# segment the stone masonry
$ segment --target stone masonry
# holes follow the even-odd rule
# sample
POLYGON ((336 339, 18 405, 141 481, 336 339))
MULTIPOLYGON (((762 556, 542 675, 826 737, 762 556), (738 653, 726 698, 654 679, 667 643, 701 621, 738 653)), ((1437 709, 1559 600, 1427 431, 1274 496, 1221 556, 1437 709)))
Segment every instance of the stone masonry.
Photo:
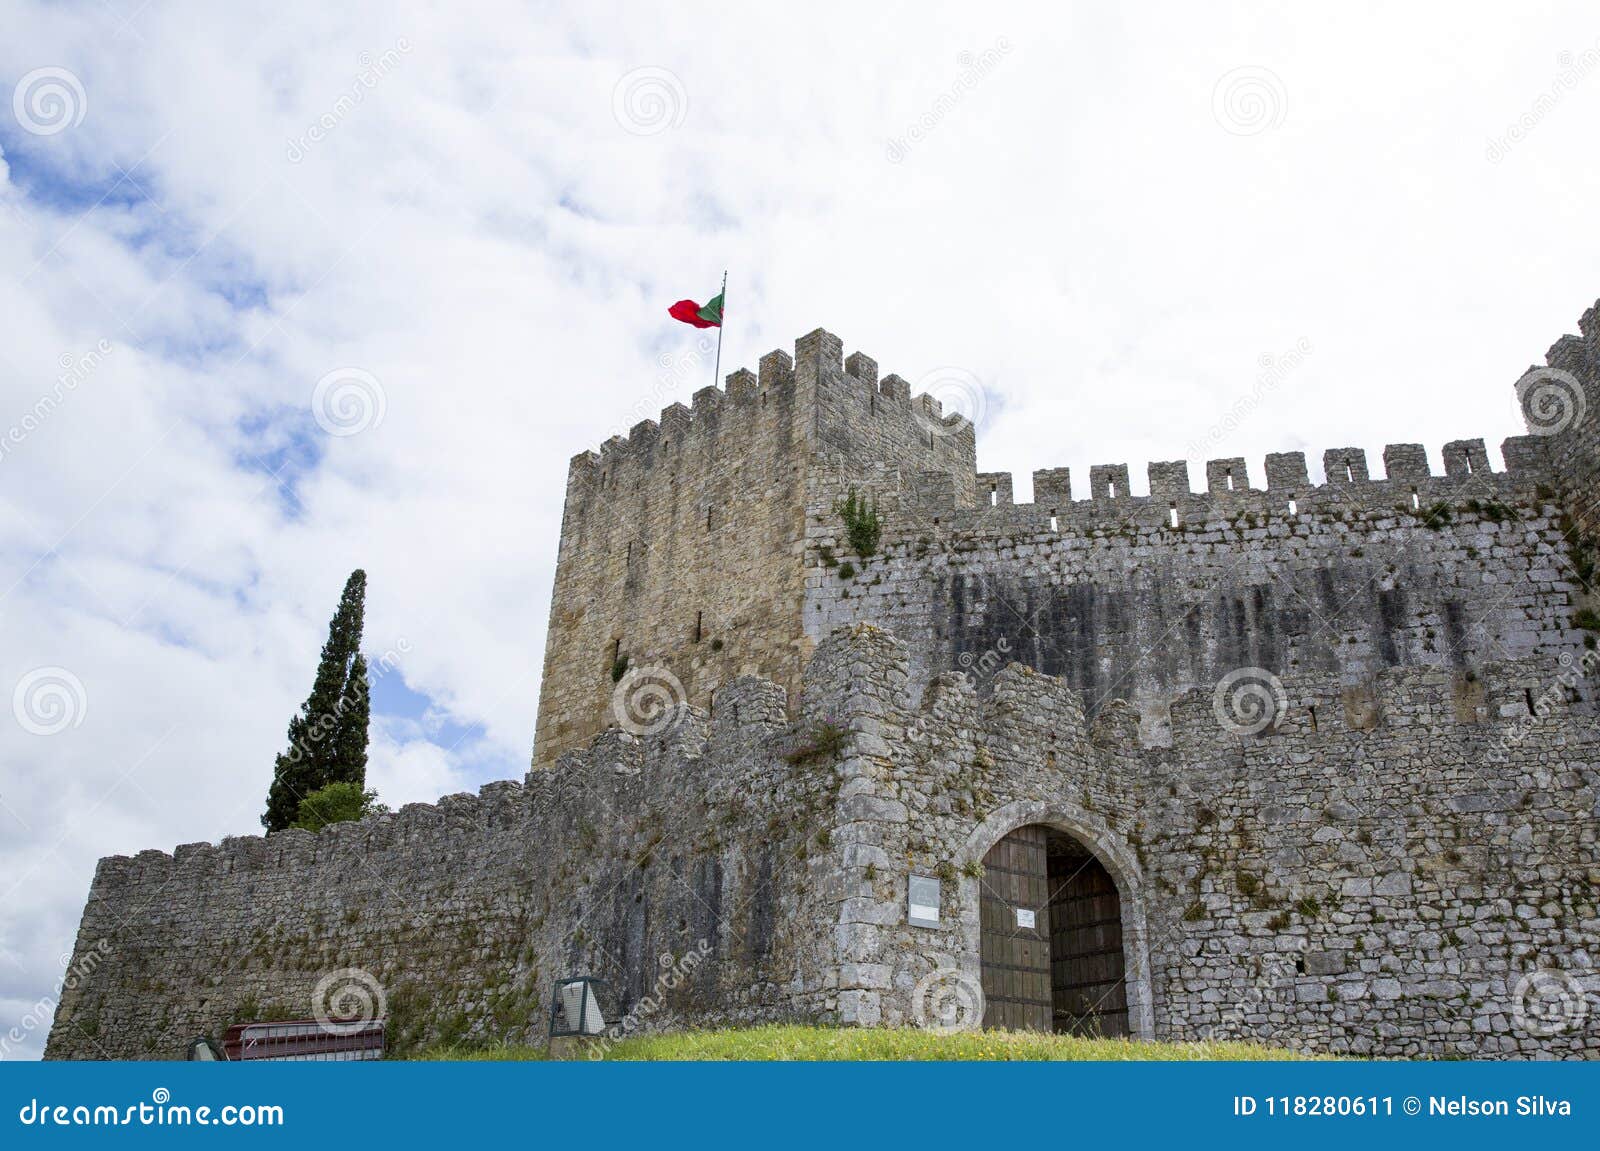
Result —
POLYGON ((1300 1049, 1373 1055, 1592 1058, 1600 1054, 1600 739, 1592 587, 1600 462, 1600 326, 1595 308, 1520 382, 1531 434, 1506 441, 1498 471, 1477 439, 1446 444, 1440 477, 1419 445, 1390 445, 1379 480, 1358 448, 1328 451, 1318 485, 1297 452, 1269 457, 1261 488, 1241 460, 1212 461, 1196 494, 1181 463, 1150 465, 1150 495, 1131 496, 1125 465, 1091 468, 1088 499, 1075 500, 1065 468, 1034 473, 1035 503, 1015 504, 1008 474, 976 472, 972 427, 821 330, 705 392, 571 464, 532 771, 526 778, 313 834, 296 831, 101 860, 46 1053, 50 1058, 177 1057, 189 1039, 252 1018, 308 1017, 337 1004, 345 986, 386 1015, 394 1048, 543 1039, 554 979, 577 973, 607 978, 635 1028, 795 1019, 863 1025, 927 1024, 930 994, 980 986, 979 903, 985 854, 1012 830, 1041 824, 1073 838, 1102 864, 1118 889, 1131 1030, 1140 1038, 1251 1038, 1300 1049), (852 552, 836 503, 852 489, 878 506, 883 537, 868 556, 852 552), (908 922, 911 877, 939 879, 938 925, 908 922))

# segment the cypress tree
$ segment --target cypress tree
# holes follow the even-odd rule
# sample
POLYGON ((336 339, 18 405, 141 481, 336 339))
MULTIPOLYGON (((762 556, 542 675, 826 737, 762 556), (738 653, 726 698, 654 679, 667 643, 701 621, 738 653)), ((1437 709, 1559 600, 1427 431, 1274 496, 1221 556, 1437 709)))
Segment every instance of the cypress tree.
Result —
MULTIPOLYGON (((278 755, 261 824, 271 833, 293 825, 302 798, 330 783, 345 778, 338 775, 340 746, 355 746, 354 732, 341 733, 345 714, 357 711, 346 701, 345 692, 349 687, 362 636, 366 577, 360 568, 350 575, 330 626, 310 695, 288 726, 288 750, 278 755)), ((369 712, 365 666, 362 660, 359 683, 360 701, 360 779, 352 782, 364 782, 367 716, 369 712)))
POLYGON ((341 700, 337 726, 333 735, 332 745, 333 759, 330 782, 354 783, 360 789, 365 786, 370 712, 370 689, 365 658, 358 652, 352 661, 341 700))

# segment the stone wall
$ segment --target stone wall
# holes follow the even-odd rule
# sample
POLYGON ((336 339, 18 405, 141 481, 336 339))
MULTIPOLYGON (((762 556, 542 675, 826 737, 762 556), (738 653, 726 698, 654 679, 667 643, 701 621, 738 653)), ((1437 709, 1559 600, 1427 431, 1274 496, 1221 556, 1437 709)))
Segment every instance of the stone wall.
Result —
POLYGON ((76 941, 74 971, 90 956, 89 974, 63 993, 47 1049, 49 1058, 180 1058, 189 1039, 250 1019, 314 1018, 319 1008, 377 1009, 388 1016, 390 1050, 401 1055, 439 1044, 544 1041, 553 980, 578 973, 604 977, 632 1009, 651 996, 657 980, 691 954, 709 957, 641 1023, 655 1029, 685 1022, 739 1022, 826 1015, 836 1007, 828 948, 832 877, 817 859, 836 787, 832 772, 787 763, 784 691, 767 681, 738 680, 723 689, 716 718, 682 707, 647 739, 612 730, 519 783, 507 782, 313 834, 299 830, 101 860, 76 941))
POLYGON ((842 650, 824 644, 814 675, 857 684, 847 703, 855 741, 845 761, 835 842, 843 846, 845 900, 838 925, 841 1017, 896 1026, 919 1021, 918 1000, 951 979, 978 985, 978 865, 992 845, 1014 828, 1041 822, 1068 832, 1093 851, 1119 884, 1135 1033, 1169 1039, 1246 1038, 1302 1049, 1380 1056, 1600 1056, 1600 910, 1600 729, 1565 710, 1561 685, 1600 666, 1538 659, 1497 665, 1476 679, 1439 669, 1388 669, 1354 696, 1333 677, 1291 678, 1273 724, 1243 737, 1209 692, 1185 695, 1174 708, 1172 748, 1138 750, 1132 709, 1116 703, 1086 726, 1081 699, 1060 681, 1012 664, 982 700, 963 676, 937 676, 919 707, 906 706, 907 653, 886 634, 865 627, 842 650), (927 929, 905 922, 908 875, 944 876, 943 927, 927 929), (1564 996, 1564 1026, 1548 1029, 1533 1010, 1554 985, 1564 996))
POLYGON ((1261 485, 1242 458, 1207 461, 1202 493, 1193 492, 1184 461, 1149 464, 1149 496, 1133 497, 1126 463, 1091 466, 1086 498, 1075 500, 1069 468, 1036 470, 1034 504, 1015 504, 1010 473, 977 471, 973 424, 941 407, 940 396, 970 412, 982 404, 982 383, 959 369, 934 369, 913 397, 910 385, 820 328, 761 359, 759 375, 741 370, 695 395, 693 411, 678 404, 572 461, 549 626, 534 764, 541 766, 631 713, 631 683, 617 696, 611 673, 616 655, 664 685, 657 694, 707 707, 719 685, 740 674, 770 677, 795 697, 804 663, 820 639, 851 622, 877 622, 910 640, 916 684, 1006 643, 1029 666, 1065 677, 1097 706, 1120 695, 1138 702, 1145 740, 1165 742, 1169 699, 1238 666, 1338 672, 1352 682, 1383 666, 1457 666, 1551 652, 1578 643, 1575 628, 1600 552, 1600 304, 1547 354, 1556 393, 1525 392, 1531 434, 1504 442, 1505 471, 1494 472, 1481 439, 1444 444, 1441 475, 1432 475, 1423 445, 1391 444, 1383 451, 1383 480, 1360 448, 1331 448, 1321 456, 1326 483, 1312 485, 1302 453, 1269 455, 1261 485), (847 546, 837 505, 853 489, 880 509, 886 552, 851 582, 840 574, 863 565, 847 546))
POLYGON ((1012 664, 981 698, 963 676, 942 674, 914 701, 905 646, 865 625, 831 636, 815 653, 793 723, 779 685, 742 679, 719 691, 714 716, 680 707, 644 739, 615 730, 527 779, 313 834, 292 832, 101 861, 78 938, 75 961, 105 955, 61 1002, 47 1052, 50 1057, 173 1057, 191 1036, 252 1017, 310 1016, 322 980, 355 968, 383 995, 395 1047, 539 1039, 554 978, 586 972, 611 979, 642 1028, 791 1018, 868 1025, 913 1023, 932 980, 978 978, 976 862, 1008 831, 1035 822, 1064 829, 1097 855, 1120 886, 1135 1032, 1160 1038, 1241 1037, 1307 1049, 1390 1055, 1593 1056, 1600 1052, 1594 954, 1600 946, 1600 738, 1593 720, 1568 713, 1561 680, 1596 670, 1538 658, 1489 666, 1473 676, 1440 668, 1386 670, 1356 693, 1331 676, 1287 678, 1270 724, 1242 736, 1232 700, 1194 692, 1174 705, 1171 748, 1139 748, 1134 711, 1119 702, 1086 722, 1082 698, 1064 682, 1012 664), (1567 989, 1573 1019, 1544 1032, 1517 1010, 1534 978, 1567 989), (943 876, 942 927, 906 923, 910 875, 943 876), (658 974, 696 949, 711 956, 681 987, 658 991, 658 974))
POLYGON ((1097 469, 1098 495, 1074 502, 1065 469, 1035 475, 1036 503, 1014 504, 1009 474, 986 473, 979 485, 993 494, 972 508, 900 506, 886 522, 881 554, 865 562, 855 556, 850 579, 826 559, 845 553, 840 522, 816 516, 811 532, 806 628, 817 637, 857 622, 877 623, 910 644, 913 688, 919 689, 940 672, 1016 660, 1065 679, 1088 698, 1091 714, 1115 697, 1137 703, 1145 742, 1167 743, 1169 701, 1191 687, 1210 685, 1236 668, 1259 667, 1274 673, 1327 672, 1356 684, 1383 667, 1428 665, 1464 669, 1495 661, 1578 650, 1584 638, 1572 619, 1578 583, 1563 511, 1545 470, 1521 466, 1539 441, 1525 436, 1504 446, 1516 470, 1491 473, 1481 440, 1445 445, 1446 476, 1431 476, 1421 445, 1393 445, 1385 451, 1388 478, 1370 480, 1364 452, 1349 448, 1327 452, 1328 483, 1311 486, 1300 453, 1272 457, 1267 488, 1252 488, 1244 460, 1212 461, 1208 492, 1192 493, 1184 463, 1150 465, 1151 496, 1129 496, 1125 467, 1097 469))
POLYGON ((1600 537, 1600 301, 1579 320, 1579 334, 1565 336, 1549 349, 1544 367, 1566 375, 1569 379, 1534 367, 1519 385, 1519 394, 1530 431, 1543 433, 1548 453, 1548 465, 1571 500, 1573 515, 1589 538, 1600 537))
POLYGON ((545 766, 619 719, 612 707, 614 662, 625 656, 639 682, 623 685, 622 715, 644 681, 665 684, 664 696, 705 706, 717 686, 742 674, 760 675, 786 685, 797 683, 801 664, 792 642, 798 628, 800 577, 790 553, 800 529, 808 403, 799 402, 791 359, 780 350, 762 358, 760 379, 746 370, 730 375, 725 392, 711 386, 695 393, 693 410, 679 404, 606 443, 599 454, 584 452, 571 461, 546 648, 535 745, 535 764, 545 766))
POLYGON ((976 978, 979 862, 1013 828, 1042 822, 1079 838, 1120 885, 1135 1030, 1172 1039, 1226 1034, 1307 1048, 1389 1055, 1596 1055, 1597 734, 1591 596, 1600 469, 1596 310, 1548 358, 1581 382, 1580 419, 1505 442, 1502 473, 1475 439, 1445 445, 1440 477, 1419 445, 1390 445, 1379 481, 1358 449, 1330 449, 1317 486, 1298 452, 1269 456, 1260 488, 1241 459, 1209 461, 1200 494, 1181 463, 1151 464, 1149 496, 1131 497, 1125 464, 1091 467, 1087 499, 1075 500, 1067 468, 1034 473, 1035 504, 1016 505, 1008 473, 976 471, 972 427, 821 329, 663 414, 571 463, 530 776, 351 825, 104 859, 96 873, 47 1052, 54 1057, 175 1057, 192 1036, 253 1017, 309 1016, 341 979, 382 998, 396 1049, 541 1037, 554 978, 575 973, 609 978, 641 1027, 796 1018, 862 1024, 914 1022, 932 981, 976 978), (852 555, 836 505, 853 488, 882 513, 880 553, 852 555), (945 908, 936 930, 905 922, 911 875, 942 876, 945 908), (1544 1029, 1517 1007, 1552 982, 1574 1017, 1544 1029), (663 994, 657 978, 692 951, 710 959, 663 994), (1233 714, 1253 701, 1271 713, 1259 728, 1233 714))
POLYGON ((725 392, 711 386, 694 394, 692 410, 678 403, 593 452, 580 453, 570 463, 542 680, 533 763, 548 767, 561 752, 626 719, 643 719, 653 697, 707 706, 721 685, 742 674, 769 678, 794 695, 813 645, 802 624, 805 573, 801 544, 821 473, 839 468, 838 459, 891 461, 909 475, 942 474, 947 488, 971 484, 974 448, 971 428, 941 416, 937 400, 918 395, 897 375, 878 380, 876 361, 858 351, 844 361, 839 338, 819 329, 796 341, 794 357, 779 349, 761 357, 759 376, 743 369, 727 376, 725 392), (626 657, 634 677, 619 686, 611 672, 617 656, 626 657))

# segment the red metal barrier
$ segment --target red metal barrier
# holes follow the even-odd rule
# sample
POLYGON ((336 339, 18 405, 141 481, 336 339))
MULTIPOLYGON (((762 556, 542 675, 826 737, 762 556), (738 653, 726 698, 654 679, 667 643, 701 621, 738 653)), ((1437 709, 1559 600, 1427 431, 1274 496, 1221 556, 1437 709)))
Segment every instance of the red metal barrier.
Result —
POLYGON ((230 1027, 223 1038, 222 1049, 227 1060, 313 1061, 353 1061, 382 1059, 385 1047, 385 1019, 320 1022, 316 1020, 269 1021, 237 1024, 230 1027))

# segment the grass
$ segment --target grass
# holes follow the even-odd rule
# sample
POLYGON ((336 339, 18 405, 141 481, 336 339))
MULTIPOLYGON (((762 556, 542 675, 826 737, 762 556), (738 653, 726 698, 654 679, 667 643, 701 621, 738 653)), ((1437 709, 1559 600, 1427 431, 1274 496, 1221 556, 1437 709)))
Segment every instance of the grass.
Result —
MULTIPOLYGON (((943 1034, 917 1029, 828 1028, 792 1025, 772 1025, 743 1029, 701 1030, 627 1038, 609 1046, 603 1058, 612 1061, 1102 1061, 1159 1060, 1204 1061, 1293 1060, 1301 1057, 1292 1052, 1243 1042, 1140 1042, 1122 1039, 1097 1039, 1029 1032, 984 1031, 943 1034)), ((431 1060, 515 1061, 545 1059, 543 1047, 502 1046, 470 1050, 433 1049, 420 1057, 431 1060)))

